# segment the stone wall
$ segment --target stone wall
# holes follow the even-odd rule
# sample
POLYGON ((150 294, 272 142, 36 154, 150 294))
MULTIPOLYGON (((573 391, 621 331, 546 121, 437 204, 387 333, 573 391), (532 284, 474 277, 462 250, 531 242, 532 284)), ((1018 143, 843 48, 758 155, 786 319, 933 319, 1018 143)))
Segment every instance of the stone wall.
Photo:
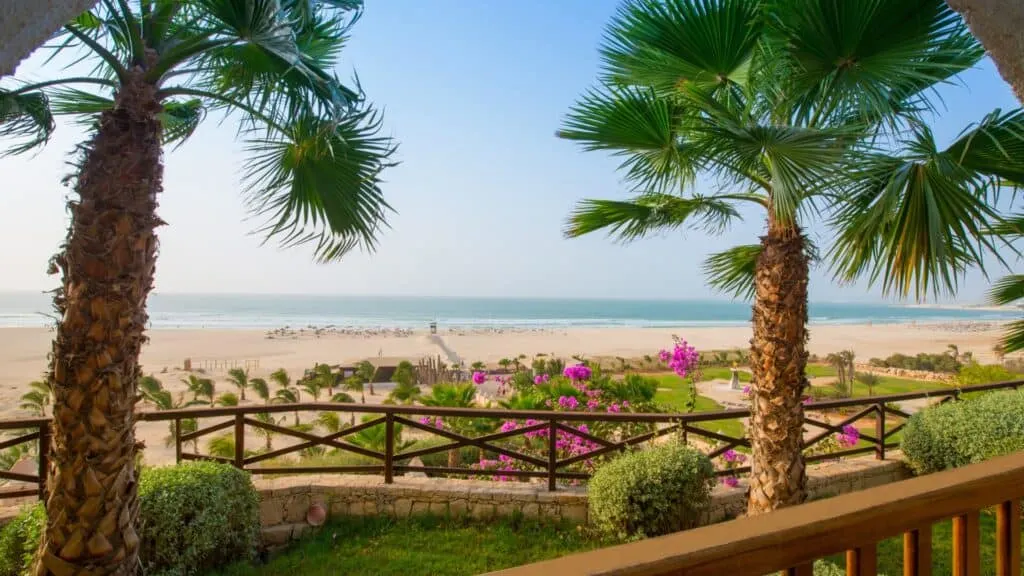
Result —
POLYGON ((859 372, 872 373, 878 375, 928 381, 943 382, 951 381, 955 375, 947 373, 888 367, 879 367, 868 364, 855 364, 855 371, 859 372))
MULTIPOLYGON (((555 492, 549 492, 545 483, 496 482, 483 480, 456 480, 415 477, 396 477, 393 484, 385 484, 382 477, 332 474, 279 477, 271 479, 255 478, 261 498, 260 512, 265 544, 275 548, 301 536, 312 528, 306 518, 311 506, 318 504, 329 515, 385 515, 402 518, 414 515, 466 515, 483 520, 520 514, 526 518, 582 524, 587 522, 587 495, 584 487, 561 487, 555 492)), ((871 458, 856 458, 810 466, 808 470, 808 489, 813 500, 881 485, 907 478, 911 474, 901 459, 878 461, 871 458)), ((712 523, 737 517, 745 511, 745 486, 742 482, 736 489, 720 485, 715 490, 704 523, 712 523)))

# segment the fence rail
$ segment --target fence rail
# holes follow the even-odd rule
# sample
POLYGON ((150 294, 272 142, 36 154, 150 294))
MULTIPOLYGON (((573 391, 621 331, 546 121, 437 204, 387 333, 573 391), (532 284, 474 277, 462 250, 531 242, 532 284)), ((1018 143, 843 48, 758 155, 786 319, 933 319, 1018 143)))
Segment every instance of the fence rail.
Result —
POLYGON ((849 576, 876 576, 878 568, 876 544, 888 538, 903 536, 903 576, 932 576, 932 523, 953 518, 952 551, 952 572, 936 576, 976 576, 993 573, 997 576, 1021 576, 1021 499, 1024 495, 1024 452, 965 467, 924 476, 761 515, 492 573, 490 576, 532 576, 538 574, 557 574, 561 576, 760 576, 783 573, 787 576, 814 576, 813 561, 845 552, 845 573, 849 576), (982 572, 980 517, 984 510, 995 507, 995 556, 982 572))
MULTIPOLYGON (((395 474, 418 472, 437 475, 492 476, 545 479, 550 490, 556 490, 559 481, 585 480, 590 474, 565 468, 676 432, 700 447, 713 459, 733 449, 750 447, 750 440, 709 429, 714 423, 750 417, 749 408, 695 413, 611 413, 532 411, 338 403, 295 403, 137 412, 137 422, 172 422, 176 461, 211 460, 230 464, 255 474, 347 473, 382 474, 386 483, 392 483, 395 474), (376 415, 370 420, 323 435, 258 419, 257 415, 301 413, 326 412, 376 415), (475 447, 482 453, 496 454, 526 469, 497 470, 454 466, 411 465, 412 459, 466 448, 475 447), (313 448, 330 448, 369 459, 372 463, 334 466, 282 466, 274 460, 313 448), (468 435, 418 422, 414 417, 451 418, 520 422, 515 429, 468 435), (200 438, 228 430, 234 446, 230 457, 187 451, 188 443, 197 446, 200 438), (287 436, 295 444, 254 454, 246 449, 246 429, 287 436), (416 450, 397 445, 395 428, 399 426, 443 439, 445 443, 416 450), (646 425, 637 434, 599 437, 568 423, 646 425), (380 425, 384 426, 383 445, 369 448, 350 441, 352 436, 380 425), (543 436, 540 455, 497 443, 516 438, 529 438, 530 434, 543 436), (559 454, 554 438, 587 443, 588 449, 581 453, 559 454), (184 433, 183 423, 222 420, 184 433)), ((818 431, 804 439, 805 459, 810 462, 874 452, 876 459, 885 459, 887 450, 899 446, 892 437, 903 429, 909 414, 891 404, 902 401, 937 398, 946 403, 965 394, 1017 388, 1024 384, 1022 380, 1001 383, 900 394, 817 402, 806 409, 804 426, 818 431), (826 439, 866 419, 874 419, 873 433, 861 433, 859 445, 823 453, 816 451, 826 439), (818 415, 857 408, 835 424, 821 419, 818 415), (887 420, 900 417, 904 421, 890 428, 887 420)), ((37 441, 38 475, 0 470, 0 479, 38 485, 32 488, 0 490, 0 499, 45 494, 45 479, 49 458, 50 418, 33 418, 0 421, 0 430, 16 431, 17 437, 0 442, 0 449, 37 441)), ((748 466, 719 470, 722 476, 749 473, 748 466)))

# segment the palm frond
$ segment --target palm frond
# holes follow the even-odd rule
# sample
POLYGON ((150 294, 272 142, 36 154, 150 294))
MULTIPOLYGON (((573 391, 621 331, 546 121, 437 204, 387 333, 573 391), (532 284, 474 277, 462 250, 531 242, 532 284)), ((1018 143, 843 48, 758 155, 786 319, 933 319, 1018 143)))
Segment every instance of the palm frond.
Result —
MULTIPOLYGON (((712 288, 735 299, 748 301, 753 299, 755 292, 755 275, 757 260, 761 253, 761 245, 757 244, 736 246, 708 256, 703 265, 703 269, 708 283, 712 288)), ((805 252, 811 264, 819 261, 820 256, 818 248, 809 238, 804 237, 805 252)))
POLYGON ((100 114, 104 111, 111 109, 114 105, 113 98, 69 87, 61 87, 49 92, 53 114, 60 116, 72 116, 75 123, 91 130, 97 126, 100 114))
POLYGON ((0 88, 0 138, 15 138, 17 143, 7 150, 4 155, 12 155, 26 152, 47 143, 55 127, 47 95, 41 92, 17 93, 0 88))
POLYGON ((159 116, 162 128, 162 139, 164 144, 180 146, 193 134, 205 117, 206 110, 201 99, 192 99, 187 101, 170 101, 164 102, 162 111, 159 116))
POLYGON ((927 100, 914 98, 921 92, 974 65, 984 56, 981 47, 971 36, 961 18, 941 0, 866 0, 854 2, 839 2, 828 0, 771 0, 766 4, 772 23, 770 38, 787 46, 780 54, 794 62, 784 80, 790 94, 797 123, 812 123, 842 114, 878 119, 909 111, 908 104, 928 106, 927 100))
POLYGON ((968 170, 1000 178, 1003 185, 1024 186, 1024 108, 1006 112, 997 109, 984 117, 981 121, 963 131, 958 138, 946 151, 955 161, 968 170))
POLYGON ((859 167, 850 174, 852 186, 833 215, 832 223, 836 230, 836 240, 829 256, 837 279, 847 282, 866 275, 872 284, 879 280, 884 291, 906 297, 912 292, 918 300, 929 294, 954 293, 967 267, 978 266, 984 272, 984 253, 995 254, 995 245, 988 235, 990 223, 999 220, 988 199, 993 192, 990 179, 964 166, 951 153, 938 151, 930 131, 919 127, 911 140, 903 142, 902 155, 873 154, 862 157, 859 167))
POLYGON ((724 230, 733 218, 738 218, 739 214, 731 201, 718 198, 697 196, 686 198, 665 194, 652 193, 642 195, 628 201, 598 200, 585 200, 579 203, 568 220, 563 233, 568 237, 577 237, 600 230, 607 230, 609 235, 625 242, 636 240, 655 232, 676 229, 685 225, 702 228, 715 232, 724 230))
POLYGON ((662 1, 630 0, 619 9, 606 35, 601 51, 606 71, 612 81, 619 84, 651 86, 661 93, 669 92, 682 83, 714 88, 732 83, 744 84, 761 31, 760 2, 753 0, 666 0, 662 1))
POLYGON ((1002 306, 1006 305, 1010 305, 1024 299, 1024 275, 1015 275, 1005 276, 994 283, 989 294, 989 299, 993 304, 1002 306))
POLYGON ((608 88, 600 91, 590 90, 571 109, 558 136, 565 139, 580 142, 586 151, 604 150, 624 159, 618 168, 626 173, 626 179, 638 188, 659 189, 669 186, 678 186, 692 180, 698 166, 694 158, 687 154, 687 148, 676 132, 682 110, 669 99, 657 97, 651 90, 624 88, 608 88))
POLYGON ((1004 334, 1000 341, 1003 353, 1007 354, 1024 350, 1024 320, 1017 320, 1006 325, 1004 334))
POLYGON ((709 285, 717 291, 727 294, 736 299, 749 300, 753 298, 755 290, 754 276, 757 260, 761 253, 761 246, 758 244, 737 246, 711 255, 704 262, 703 269, 709 285))
POLYGON ((276 239, 285 247, 312 245, 318 262, 336 261, 357 246, 372 251, 375 247, 377 233, 386 226, 386 214, 392 210, 384 199, 380 187, 380 172, 388 166, 395 147, 390 138, 380 135, 380 119, 373 110, 369 109, 334 123, 309 116, 296 118, 276 140, 251 140, 247 151, 252 155, 243 177, 250 197, 250 210, 255 216, 267 218, 266 224, 256 231, 268 240, 276 239))

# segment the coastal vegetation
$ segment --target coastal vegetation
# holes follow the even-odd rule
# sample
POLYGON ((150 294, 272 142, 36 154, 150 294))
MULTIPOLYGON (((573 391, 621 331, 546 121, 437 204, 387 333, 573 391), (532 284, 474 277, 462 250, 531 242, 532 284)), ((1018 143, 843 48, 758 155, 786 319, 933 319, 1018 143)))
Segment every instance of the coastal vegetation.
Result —
POLYGON ((53 457, 49 485, 56 488, 47 502, 50 513, 36 575, 80 573, 101 565, 107 573, 127 573, 138 564, 134 413, 140 369, 139 355, 147 323, 146 300, 152 288, 158 245, 155 229, 164 224, 156 213, 163 180, 162 150, 185 143, 209 114, 237 121, 247 156, 242 182, 252 214, 263 221, 256 232, 285 246, 308 245, 319 262, 334 262, 355 248, 372 249, 389 211, 378 184, 395 148, 390 138, 380 135, 381 120, 359 89, 342 85, 333 71, 349 28, 360 12, 362 2, 191 0, 127 0, 101 3, 65 24, 53 42, 67 61, 85 62, 83 75, 55 72, 53 80, 0 84, 0 136, 8 138, 11 153, 29 152, 49 142, 58 116, 67 116, 85 126, 90 138, 79 147, 70 180, 74 194, 68 205, 71 221, 66 240, 50 266, 63 282, 53 301, 58 319, 49 380, 54 393, 53 457), (102 498, 91 497, 93 484, 105 487, 102 498))
POLYGON ((576 237, 603 230, 626 242, 660 231, 696 226, 716 235, 741 216, 738 206, 749 206, 765 218, 760 244, 739 246, 711 256, 704 266, 711 286, 738 297, 753 298, 753 339, 751 343, 753 468, 747 512, 756 514, 805 501, 806 474, 800 446, 807 359, 807 284, 810 265, 825 264, 840 282, 864 279, 891 295, 917 298, 955 292, 966 268, 984 265, 984 255, 996 249, 992 226, 1004 217, 993 206, 996 193, 1024 180, 1024 112, 995 110, 944 149, 939 147, 926 121, 935 104, 932 89, 979 62, 984 52, 956 13, 940 0, 835 3, 666 0, 662 2, 627 1, 613 19, 601 50, 604 75, 571 109, 559 136, 617 156, 634 197, 628 200, 583 200, 569 218, 565 235, 576 237), (818 246, 805 236, 805 225, 815 219, 831 227, 831 246, 818 246))

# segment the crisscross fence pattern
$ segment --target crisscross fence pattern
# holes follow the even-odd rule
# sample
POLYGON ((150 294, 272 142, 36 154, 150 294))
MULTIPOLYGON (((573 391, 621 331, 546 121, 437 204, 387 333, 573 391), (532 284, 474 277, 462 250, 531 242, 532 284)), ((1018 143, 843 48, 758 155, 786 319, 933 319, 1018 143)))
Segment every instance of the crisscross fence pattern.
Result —
MULTIPOLYGON (((750 409, 733 409, 710 412, 682 413, 609 413, 448 408, 411 405, 374 405, 343 403, 295 403, 138 412, 138 422, 173 422, 175 461, 210 460, 231 464, 254 474, 354 473, 383 475, 385 483, 391 483, 396 474, 419 473, 473 477, 498 476, 546 480, 549 490, 556 490, 560 481, 582 481, 591 475, 580 464, 671 434, 678 434, 713 458, 750 447, 750 438, 721 432, 723 423, 750 417, 750 409), (271 418, 258 419, 259 415, 327 412, 370 415, 366 421, 324 435, 299 427, 286 427, 271 418), (467 447, 477 448, 480 454, 494 454, 516 465, 515 469, 490 469, 459 465, 431 466, 416 464, 414 459, 467 447), (302 460, 282 464, 284 457, 315 448, 331 449, 363 457, 364 463, 345 465, 303 465, 302 460), (433 426, 423 421, 433 418, 491 421, 490 431, 477 435, 433 426), (200 439, 227 430, 233 442, 233 456, 203 454, 194 448, 200 439), (246 450, 246 430, 286 436, 292 444, 266 451, 246 450), (412 449, 398 442, 398 426, 442 439, 442 444, 412 449), (359 433, 382 426, 384 436, 376 446, 360 445, 350 440, 359 433), (584 426, 619 426, 619 433, 602 436, 591 432, 584 426), (562 442, 583 445, 584 449, 571 452, 559 451, 562 442), (182 424, 187 421, 207 424, 187 432, 182 424), (499 422, 518 422, 512 429, 497 430, 499 422), (522 447, 530 437, 539 438, 529 451, 522 447)), ((872 453, 879 459, 885 459, 887 450, 899 446, 894 436, 902 430, 910 415, 896 405, 900 402, 932 398, 947 403, 964 395, 1020 387, 1024 380, 910 393, 818 402, 806 407, 804 451, 808 462, 872 453), (865 420, 873 420, 854 446, 821 451, 822 442, 865 420), (831 422, 837 413, 840 421, 831 422)), ((19 436, 0 442, 0 449, 37 441, 38 474, 0 470, 0 479, 38 486, 0 491, 0 499, 44 494, 49 447, 50 420, 46 418, 0 421, 0 430, 14 430, 19 436)), ((742 474, 751 471, 748 466, 719 470, 719 476, 742 474)))

